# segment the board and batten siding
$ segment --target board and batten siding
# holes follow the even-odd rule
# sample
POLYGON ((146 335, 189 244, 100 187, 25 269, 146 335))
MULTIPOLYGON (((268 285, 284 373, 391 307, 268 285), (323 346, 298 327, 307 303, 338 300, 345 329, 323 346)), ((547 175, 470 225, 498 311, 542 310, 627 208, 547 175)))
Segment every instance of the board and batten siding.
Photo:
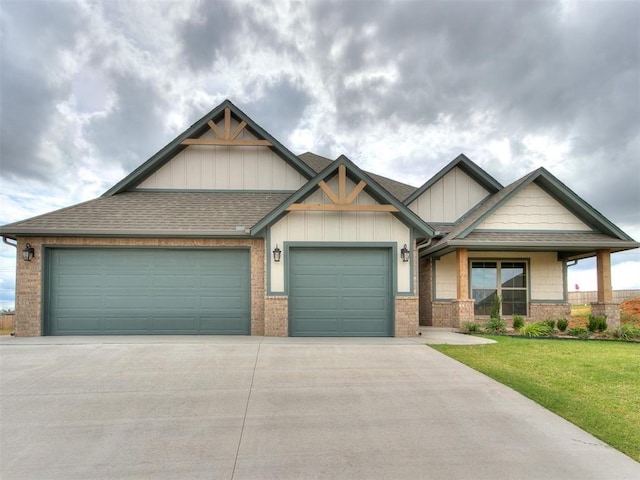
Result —
MULTIPOLYGON (((306 183, 306 179, 266 146, 232 146, 190 145, 138 185, 138 189, 216 190, 297 190, 306 183)), ((252 140, 256 138, 245 129, 238 136, 238 140, 252 140)), ((199 138, 215 139, 214 133, 210 130, 199 138)), ((232 120, 231 131, 239 124, 232 120)), ((219 128, 224 129, 223 121, 218 123, 219 128)))
MULTIPOLYGON (((285 242, 334 242, 363 244, 378 242, 391 242, 396 244, 398 254, 404 244, 411 245, 411 230, 390 213, 384 212, 313 211, 292 211, 271 227, 270 234, 270 252, 278 244, 281 249, 285 242)), ((397 261, 397 293, 411 293, 411 262, 397 261)), ((274 262, 270 256, 270 292, 284 292, 284 262, 274 262)), ((302 203, 327 204, 331 202, 322 191, 317 190, 302 203)), ((363 191, 358 196, 354 202, 356 204, 377 204, 375 200, 363 191)), ((335 177, 327 184, 337 193, 338 183, 335 177)), ((348 194, 356 185, 348 179, 346 190, 348 194)))
MULTIPOLYGON (((558 261, 556 252, 468 252, 469 260, 488 259, 499 261, 505 261, 521 259, 528 260, 528 277, 530 296, 531 301, 564 301, 564 262, 558 261)), ((435 271, 436 299, 455 299, 457 294, 456 287, 456 261, 455 252, 442 257, 434 264, 435 271)))
POLYGON ((421 195, 409 205, 410 209, 427 222, 455 222, 490 193, 481 186, 461 169, 459 167, 455 167, 430 187, 421 195))
POLYGON ((590 227, 584 223, 559 202, 552 197, 534 182, 519 192, 478 227, 480 229, 511 230, 541 230, 572 231, 591 231, 590 227))

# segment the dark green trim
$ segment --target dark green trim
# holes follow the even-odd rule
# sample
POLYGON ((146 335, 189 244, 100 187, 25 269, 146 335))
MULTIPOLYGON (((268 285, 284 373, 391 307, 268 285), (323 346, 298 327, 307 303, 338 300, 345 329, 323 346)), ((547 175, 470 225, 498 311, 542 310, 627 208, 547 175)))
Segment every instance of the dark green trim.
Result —
POLYGON ((209 120, 216 122, 224 115, 225 108, 229 108, 233 117, 239 121, 245 121, 250 132, 262 139, 267 140, 273 145, 269 148, 287 163, 306 178, 311 179, 316 175, 315 171, 291 152, 231 102, 227 99, 196 122, 127 176, 101 196, 110 196, 133 188, 187 147, 181 144, 185 139, 201 135, 209 128, 207 124, 209 120))
POLYGON ((569 302, 565 300, 545 300, 537 299, 535 300, 529 300, 530 305, 531 304, 564 304, 569 302))
POLYGON ((409 205, 452 170, 457 167, 467 174, 477 183, 491 194, 500 191, 503 187, 501 184, 485 171, 463 154, 460 154, 423 185, 419 188, 403 201, 404 205, 409 205))
MULTIPOLYGON (((468 257, 468 295, 469 299, 474 300, 472 296, 472 288, 471 284, 472 280, 472 262, 493 262, 497 263, 499 267, 498 271, 502 270, 500 264, 504 262, 510 262, 514 263, 518 262, 525 263, 526 267, 525 273, 525 277, 527 280, 526 291, 527 297, 526 301, 527 305, 527 310, 526 317, 530 314, 528 306, 531 302, 532 293, 531 292, 532 285, 531 272, 531 261, 530 257, 486 257, 474 258, 468 257)), ((501 293, 501 287, 500 278, 497 278, 496 291, 501 293)), ((502 313, 502 303, 500 309, 502 313)))
POLYGON ((292 194, 296 192, 296 190, 255 190, 233 189, 181 189, 159 188, 139 188, 135 187, 128 190, 128 191, 133 192, 166 193, 243 193, 266 194, 292 194))
POLYGON ((391 277, 391 291, 389 292, 390 312, 391 317, 389 324, 388 337, 395 337, 395 299, 397 295, 397 268, 399 251, 398 251, 396 242, 373 242, 365 244, 357 242, 320 242, 284 241, 282 248, 282 254, 286 263, 284 265, 284 284, 285 292, 282 296, 287 296, 289 300, 288 305, 288 336, 292 336, 290 277, 291 266, 288 262, 291 249, 303 249, 312 250, 316 248, 328 249, 333 248, 345 249, 350 248, 359 250, 366 249, 384 249, 388 251, 390 261, 389 266, 390 271, 388 273, 391 277))
POLYGON ((382 204, 388 204, 397 208, 399 212, 393 213, 400 221, 426 238, 432 237, 434 233, 433 229, 411 210, 400 202, 368 175, 346 157, 342 155, 324 169, 293 195, 255 225, 251 230, 251 235, 255 235, 277 221, 288 213, 286 209, 293 204, 301 202, 318 188, 318 183, 333 176, 337 171, 340 165, 345 165, 348 177, 357 183, 361 180, 365 181, 367 185, 364 190, 375 200, 382 204))
MULTIPOLYGON (((156 251, 166 250, 186 252, 199 251, 212 251, 227 252, 232 250, 246 253, 248 265, 247 295, 248 303, 248 331, 244 333, 232 333, 236 335, 251 335, 252 321, 252 303, 253 295, 251 274, 253 270, 251 251, 251 246, 197 246, 193 247, 185 246, 141 245, 72 245, 42 244, 43 262, 41 272, 41 329, 42 335, 52 335, 51 305, 52 297, 52 272, 51 257, 54 251, 69 250, 99 250, 103 251, 132 250, 156 251)), ((182 331, 174 333, 159 333, 172 335, 195 334, 191 331, 182 331)), ((147 333, 137 333, 124 332, 120 333, 113 333, 118 335, 141 334, 147 333)), ((224 333, 197 333, 206 335, 213 334, 217 335, 224 333)), ((93 333, 77 333, 81 335, 93 335, 93 333)), ((61 333, 57 335, 66 335, 69 333, 61 333)))

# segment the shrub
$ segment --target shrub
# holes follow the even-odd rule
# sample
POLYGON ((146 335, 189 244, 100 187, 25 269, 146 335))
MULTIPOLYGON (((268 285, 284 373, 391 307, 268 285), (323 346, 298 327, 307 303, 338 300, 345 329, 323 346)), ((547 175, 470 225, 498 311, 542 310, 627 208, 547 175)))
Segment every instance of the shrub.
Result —
POLYGON ((553 332, 553 328, 551 328, 549 324, 543 321, 538 322, 525 323, 520 330, 521 334, 529 337, 533 337, 550 336, 553 332))
POLYGON ((497 318, 491 317, 486 323, 484 327, 487 333, 496 334, 504 334, 507 330, 505 321, 498 317, 497 318))
POLYGON ((524 320, 522 316, 514 313, 513 318, 513 329, 516 330, 520 330, 524 324, 524 320))
POLYGON ((501 302, 501 298, 499 295, 495 295, 495 296, 492 301, 492 304, 490 314, 490 319, 500 319, 501 302))
POLYGON ((588 319, 587 328, 591 332, 602 332, 606 330, 607 326, 606 317, 601 317, 595 316, 591 314, 588 319))
POLYGON ((549 326, 549 327, 551 331, 555 330, 556 324, 556 323, 555 319, 549 318, 543 321, 543 323, 544 323, 549 326))
POLYGON ((568 319, 564 318, 561 318, 557 320, 556 324, 559 331, 564 332, 565 332, 568 327, 569 323, 568 319))
POLYGON ((567 330, 567 334, 571 336, 574 336, 583 339, 589 338, 590 334, 589 330, 583 327, 575 327, 567 330))
POLYGON ((631 341, 636 339, 640 339, 640 326, 635 326, 631 324, 624 324, 617 328, 611 333, 615 337, 627 341, 631 341))
POLYGON ((473 322, 463 322, 462 328, 462 332, 465 333, 480 333, 481 329, 480 324, 473 322))

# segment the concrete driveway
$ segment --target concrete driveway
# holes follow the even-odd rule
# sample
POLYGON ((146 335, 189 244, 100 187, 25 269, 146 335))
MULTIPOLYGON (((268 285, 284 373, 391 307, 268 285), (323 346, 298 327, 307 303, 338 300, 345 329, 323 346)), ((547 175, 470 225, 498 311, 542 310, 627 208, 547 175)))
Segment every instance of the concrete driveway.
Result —
POLYGON ((423 345, 425 339, 305 339, 249 337, 46 337, 33 339, 2 339, 0 343, 1 393, 0 432, 1 477, 9 479, 163 478, 190 479, 310 478, 387 479, 640 479, 640 464, 504 386, 423 345))

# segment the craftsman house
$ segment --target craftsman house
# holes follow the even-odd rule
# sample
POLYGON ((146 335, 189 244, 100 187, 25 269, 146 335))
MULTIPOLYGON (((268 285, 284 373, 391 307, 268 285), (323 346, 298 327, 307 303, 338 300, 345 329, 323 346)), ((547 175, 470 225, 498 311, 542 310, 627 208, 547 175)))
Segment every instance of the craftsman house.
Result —
POLYGON ((567 263, 576 259, 598 256, 598 301, 593 308, 616 322, 617 308, 611 301, 610 254, 640 246, 543 168, 539 169, 505 187, 462 154, 418 189, 362 170, 344 155, 333 161, 310 153, 296 156, 229 101, 224 101, 99 198, 33 218, 0 227, 0 236, 17 245, 16 330, 17 336, 117 334, 217 334, 291 336, 414 336, 420 325, 459 326, 463 321, 486 318, 495 295, 502 299, 502 316, 520 314, 532 320, 569 315, 566 284, 567 263))

